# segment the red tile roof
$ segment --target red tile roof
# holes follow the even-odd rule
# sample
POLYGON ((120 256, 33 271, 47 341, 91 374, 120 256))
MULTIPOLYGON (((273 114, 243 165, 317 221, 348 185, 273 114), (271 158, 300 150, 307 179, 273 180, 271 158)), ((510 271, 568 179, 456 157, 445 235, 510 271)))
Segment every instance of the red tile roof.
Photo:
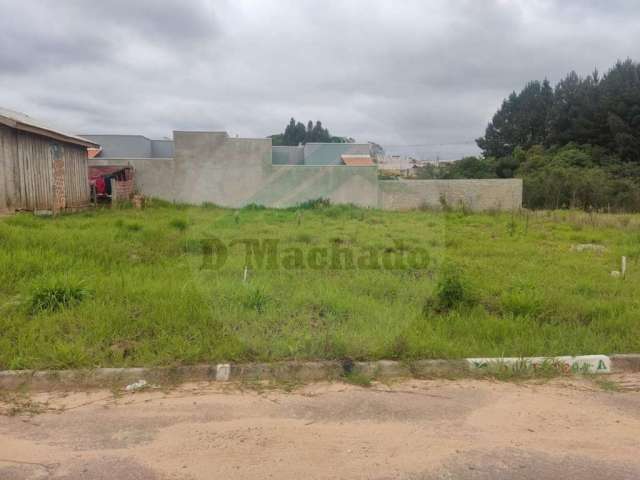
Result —
POLYGON ((369 155, 344 154, 343 154, 341 158, 345 165, 350 166, 373 166, 375 165, 373 161, 369 155))

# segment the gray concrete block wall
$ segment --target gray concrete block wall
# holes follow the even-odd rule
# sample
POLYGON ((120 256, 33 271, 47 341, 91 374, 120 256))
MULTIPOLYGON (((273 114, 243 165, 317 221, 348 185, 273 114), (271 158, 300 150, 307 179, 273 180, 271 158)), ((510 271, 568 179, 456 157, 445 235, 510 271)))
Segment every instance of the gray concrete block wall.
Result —
POLYGON ((141 135, 96 135, 90 134, 83 137, 99 144, 102 149, 101 156, 107 158, 152 158, 151 140, 141 135))
POLYGON ((228 207, 240 207, 249 203, 252 196, 262 188, 271 166, 271 139, 247 139, 231 138, 224 132, 174 132, 175 150, 174 186, 176 201, 198 204, 204 202, 209 202, 228 207))
POLYGON ((254 203, 272 207, 290 207, 306 201, 325 197, 335 204, 353 204, 365 207, 377 207, 378 201, 378 188, 377 167, 321 166, 275 165, 269 169, 260 189, 249 199, 249 203, 254 203))
POLYGON ((380 180, 380 188, 379 207, 388 210, 406 210, 424 207, 433 208, 441 208, 443 201, 450 207, 457 208, 464 206, 476 211, 497 210, 510 210, 522 207, 522 179, 466 179, 462 180, 380 180))
POLYGON ((350 203, 366 207, 376 207, 389 210, 415 209, 424 206, 439 208, 443 197, 449 206, 459 207, 463 204, 474 210, 510 210, 522 206, 522 183, 521 179, 489 180, 415 180, 379 181, 377 167, 285 165, 273 165, 271 139, 249 139, 231 138, 224 132, 174 132, 175 154, 174 159, 140 158, 91 160, 92 165, 132 165, 136 171, 136 186, 144 195, 193 204, 209 202, 222 206, 236 208, 252 203, 273 207, 287 207, 316 198, 328 198, 334 203, 350 203))
POLYGON ((370 154, 370 144, 341 143, 308 143, 304 145, 304 165, 343 165, 341 155, 346 154, 370 154))
POLYGON ((304 146, 274 146, 272 149, 272 163, 275 165, 304 165, 304 146))
POLYGON ((173 158, 175 154, 174 144, 173 140, 150 140, 151 150, 151 154, 152 158, 173 158))

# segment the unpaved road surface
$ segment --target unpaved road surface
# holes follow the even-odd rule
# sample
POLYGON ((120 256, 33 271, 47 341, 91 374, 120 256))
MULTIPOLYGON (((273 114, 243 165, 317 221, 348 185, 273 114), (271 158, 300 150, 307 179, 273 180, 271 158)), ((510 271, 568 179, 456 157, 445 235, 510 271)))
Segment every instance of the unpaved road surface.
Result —
POLYGON ((640 376, 622 378, 628 388, 621 392, 606 391, 589 380, 556 380, 546 383, 504 383, 474 380, 444 381, 413 381, 362 388, 338 383, 308 385, 289 392, 251 389, 215 384, 188 384, 169 391, 156 390, 118 395, 109 392, 32 394, 29 399, 5 394, 0 406, 0 476, 1 480, 28 479, 342 479, 481 480, 524 479, 636 480, 640 478, 640 393, 632 387, 640 384, 640 376))

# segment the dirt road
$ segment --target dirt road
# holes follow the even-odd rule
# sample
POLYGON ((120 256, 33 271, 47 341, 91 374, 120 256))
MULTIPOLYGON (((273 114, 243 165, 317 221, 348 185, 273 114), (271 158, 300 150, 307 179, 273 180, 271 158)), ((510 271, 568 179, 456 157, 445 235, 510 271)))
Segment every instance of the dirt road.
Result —
MULTIPOLYGON (((305 386, 290 392, 248 389, 210 384, 186 385, 170 391, 155 390, 114 396, 110 391, 41 394, 0 403, 6 415, 0 416, 0 479, 287 479, 476 479, 640 479, 640 391, 610 392, 588 380, 562 380, 541 384, 521 384, 471 380, 453 381, 409 381, 367 389, 343 384, 320 384, 305 386)), ((622 378, 629 385, 640 385, 640 376, 622 378)))

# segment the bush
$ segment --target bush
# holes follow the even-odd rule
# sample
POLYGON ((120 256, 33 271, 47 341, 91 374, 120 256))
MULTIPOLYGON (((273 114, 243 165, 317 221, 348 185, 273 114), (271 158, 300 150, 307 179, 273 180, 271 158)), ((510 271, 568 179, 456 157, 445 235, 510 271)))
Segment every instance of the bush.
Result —
POLYGON ((330 200, 326 198, 319 198, 315 199, 308 200, 297 205, 297 209, 306 210, 320 209, 329 207, 331 204, 330 200))
POLYGON ((267 208, 263 205, 254 203, 250 203, 241 208, 243 209, 241 210, 250 211, 257 211, 264 210, 267 208))
POLYGON ((65 285, 59 283, 47 286, 41 286, 36 288, 31 296, 30 309, 32 314, 36 314, 40 312, 52 312, 76 305, 80 303, 89 296, 90 292, 80 283, 73 285, 65 285))
POLYGON ((436 287, 435 298, 429 298, 425 306, 425 310, 429 310, 434 309, 438 312, 445 312, 466 305, 468 306, 473 304, 472 298, 467 287, 463 281, 458 270, 452 267, 445 267, 439 280, 436 287))
POLYGON ((180 231, 185 231, 188 227, 188 223, 186 220, 182 219, 174 219, 170 221, 170 226, 180 231))
POLYGON ((255 310, 258 313, 264 313, 266 309, 269 299, 267 295, 261 290, 258 288, 250 291, 250 292, 245 300, 244 304, 246 308, 255 310))

